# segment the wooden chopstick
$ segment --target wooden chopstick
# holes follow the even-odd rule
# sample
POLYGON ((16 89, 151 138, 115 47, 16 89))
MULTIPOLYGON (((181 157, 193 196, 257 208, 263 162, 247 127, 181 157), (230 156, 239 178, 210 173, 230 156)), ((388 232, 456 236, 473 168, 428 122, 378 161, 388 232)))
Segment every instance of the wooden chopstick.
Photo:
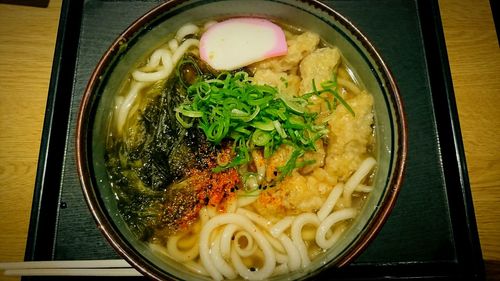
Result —
POLYGON ((121 259, 117 259, 113 260, 66 260, 44 261, 34 261, 16 262, 12 262, 0 263, 0 269, 6 270, 13 269, 25 269, 29 268, 33 269, 52 268, 129 268, 131 267, 125 260, 121 259))
POLYGON ((3 275, 18 276, 142 276, 142 274, 133 268, 124 260, 67 260, 63 261, 39 261, 17 262, 0 263, 0 270, 4 270, 3 275))
POLYGON ((4 275, 9 276, 142 276, 142 274, 133 268, 46 268, 40 269, 29 268, 25 269, 13 269, 4 271, 4 275))

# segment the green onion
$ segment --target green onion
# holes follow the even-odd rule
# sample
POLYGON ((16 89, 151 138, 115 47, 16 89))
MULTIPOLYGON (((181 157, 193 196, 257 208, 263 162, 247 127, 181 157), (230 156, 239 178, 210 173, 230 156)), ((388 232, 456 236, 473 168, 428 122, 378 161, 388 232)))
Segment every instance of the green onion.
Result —
POLYGON ((258 179, 257 181, 258 176, 254 173, 246 172, 243 177, 244 189, 246 191, 246 195, 250 194, 259 189, 258 179))
POLYGON ((296 113, 301 114, 303 114, 305 110, 305 108, 299 104, 292 100, 282 95, 279 95, 279 98, 284 102, 287 107, 296 113))
MULTIPOLYGON (((317 90, 314 79, 312 79, 312 84, 313 92, 303 95, 308 97, 312 95, 315 95, 319 97, 322 93, 328 93, 332 94, 334 98, 334 102, 339 102, 354 116, 355 116, 355 112, 353 110, 349 105, 340 95, 337 90, 338 87, 336 75, 332 74, 333 78, 332 80, 328 80, 321 83, 322 90, 320 91, 317 90)), ((327 103, 329 109, 331 110, 331 106, 329 102, 325 99, 324 99, 327 103)))
POLYGON ((267 132, 260 130, 255 130, 252 136, 252 143, 258 146, 265 146, 272 138, 271 134, 268 132, 267 132))
POLYGON ((272 121, 268 119, 269 120, 253 122, 252 121, 251 125, 256 128, 265 131, 273 131, 275 128, 272 121))
POLYGON ((353 115, 351 116, 355 116, 355 112, 353 110, 347 103, 338 93, 336 90, 331 90, 333 91, 329 91, 335 98, 337 100, 353 115))
POLYGON ((175 111, 177 111, 185 116, 193 118, 200 117, 202 117, 203 113, 204 112, 198 111, 193 111, 181 109, 177 110, 175 111))
POLYGON ((297 116, 291 116, 285 126, 287 128, 300 129, 304 129, 306 126, 303 117, 297 116))
POLYGON ((239 126, 241 127, 236 127, 234 130, 235 132, 240 133, 247 135, 249 135, 253 132, 247 129, 243 126, 239 126))
POLYGON ((295 149, 292 153, 291 157, 290 158, 286 163, 284 166, 278 168, 278 169, 281 173, 279 177, 281 179, 285 177, 290 174, 296 167, 296 163, 298 158, 304 154, 304 151, 300 149, 295 149))
POLYGON ((266 158, 267 158, 271 157, 274 152, 273 146, 272 144, 274 143, 271 142, 267 143, 264 147, 264 151, 263 151, 265 159, 266 158))
POLYGON ((231 110, 232 116, 237 117, 245 117, 250 115, 248 113, 236 108, 235 108, 231 110))
POLYGON ((193 123, 189 123, 183 120, 181 116, 180 117, 180 113, 178 110, 175 115, 177 120, 184 128, 188 128, 192 127, 193 123))
MULTIPOLYGON (((307 108, 308 100, 313 94, 302 97, 289 97, 279 93, 277 88, 265 85, 256 85, 252 84, 247 73, 243 72, 230 73, 225 72, 212 79, 199 80, 186 88, 187 99, 175 109, 178 122, 185 128, 195 125, 203 131, 208 141, 218 145, 225 139, 233 140, 233 150, 236 156, 227 165, 220 165, 213 170, 215 172, 245 164, 251 162, 250 149, 263 149, 264 157, 269 158, 283 144, 292 145, 302 155, 304 151, 315 149, 314 142, 328 133, 325 123, 319 125, 315 123, 318 115, 309 112, 307 108)), ((297 152, 295 152, 285 166, 282 172, 287 175, 296 164, 297 152)))
POLYGON ((276 130, 281 137, 282 138, 284 139, 287 138, 286 132, 285 132, 281 126, 281 124, 278 120, 274 120, 273 123, 274 126, 276 130))

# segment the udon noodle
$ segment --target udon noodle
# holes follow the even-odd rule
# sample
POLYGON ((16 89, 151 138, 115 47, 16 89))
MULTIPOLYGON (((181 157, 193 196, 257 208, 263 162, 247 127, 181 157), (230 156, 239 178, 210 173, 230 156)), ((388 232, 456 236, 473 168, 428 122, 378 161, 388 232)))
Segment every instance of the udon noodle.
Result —
MULTIPOLYGON (((273 276, 306 269, 313 259, 318 258, 338 241, 357 215, 367 195, 372 189, 372 177, 377 164, 373 154, 374 138, 373 99, 360 82, 333 42, 325 42, 315 33, 283 25, 289 50, 286 55, 267 59, 231 72, 214 71, 199 58, 199 38, 213 22, 184 25, 144 59, 130 74, 115 102, 107 149, 107 167, 121 214, 138 237, 147 243, 158 256, 179 262, 188 270, 217 280, 238 278, 262 280, 273 276), (303 115, 291 112, 287 117, 298 121, 286 128, 286 119, 269 120, 274 133, 272 141, 282 139, 290 140, 295 133, 299 143, 309 141, 310 147, 299 151, 295 144, 285 141, 274 147, 248 143, 256 140, 251 138, 241 147, 236 146, 240 139, 227 137, 214 144, 203 132, 199 115, 182 108, 190 98, 189 88, 197 83, 227 83, 234 80, 235 85, 264 86, 282 96, 285 106, 275 112, 284 113, 291 100, 303 105, 306 111, 303 115), (238 165, 227 165, 239 157, 248 148, 247 159, 238 165), (298 132, 300 124, 310 129, 298 132), (317 137, 304 140, 308 135, 317 137)), ((218 84, 198 85, 198 90, 218 84)), ((278 98, 267 103, 277 102, 278 98)))

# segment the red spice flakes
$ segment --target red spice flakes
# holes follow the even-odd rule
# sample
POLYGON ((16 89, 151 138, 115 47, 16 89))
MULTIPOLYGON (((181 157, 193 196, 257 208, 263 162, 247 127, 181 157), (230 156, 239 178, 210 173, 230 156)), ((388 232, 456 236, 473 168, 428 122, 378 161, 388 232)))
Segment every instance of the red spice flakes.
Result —
MULTIPOLYGON (((220 212, 226 212, 222 203, 234 196, 234 194, 241 182, 240 176, 236 169, 232 168, 215 173, 211 170, 218 165, 214 158, 203 159, 207 164, 205 169, 193 169, 187 173, 188 187, 182 191, 172 196, 173 200, 164 206, 165 208, 164 214, 164 219, 170 223, 176 225, 175 229, 180 230, 185 229, 195 221, 198 217, 199 212, 202 207, 207 205, 218 206, 220 212)), ((217 157, 217 162, 229 162, 232 156, 232 149, 226 148, 221 151, 217 157)))
POLYGON ((198 194, 198 198, 202 204, 216 206, 220 204, 224 198, 228 197, 233 193, 236 186, 240 184, 241 180, 239 175, 236 169, 229 169, 218 173, 214 173, 206 170, 197 172, 190 178, 190 182, 194 187, 198 194))

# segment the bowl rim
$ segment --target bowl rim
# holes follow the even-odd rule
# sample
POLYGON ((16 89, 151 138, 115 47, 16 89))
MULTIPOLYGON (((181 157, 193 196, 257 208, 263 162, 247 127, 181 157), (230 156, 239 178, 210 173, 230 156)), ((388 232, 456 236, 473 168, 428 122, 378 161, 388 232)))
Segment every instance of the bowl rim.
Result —
MULTIPOLYGON (((112 62, 114 57, 121 51, 121 46, 131 38, 147 24, 171 9, 190 0, 170 0, 156 6, 138 18, 119 35, 105 52, 92 72, 85 89, 78 113, 76 128, 76 158, 77 170, 83 193, 88 206, 98 227, 107 240, 118 253, 130 264, 144 275, 160 281, 165 278, 178 279, 169 273, 162 270, 142 257, 135 248, 130 245, 117 230, 101 204, 92 181, 90 163, 92 163, 88 148, 91 143, 89 127, 93 125, 92 112, 94 112, 93 99, 100 83, 100 77, 105 72, 112 62)), ((397 141, 397 154, 393 165, 392 178, 388 185, 389 189, 382 200, 384 204, 373 214, 370 220, 364 227, 364 234, 343 253, 334 266, 342 267, 348 264, 361 254, 375 237, 385 223, 395 204, 399 193, 401 189, 406 167, 408 143, 408 130, 405 111, 400 92, 392 73, 373 44, 351 21, 331 7, 317 0, 292 0, 296 2, 305 3, 320 11, 325 12, 332 18, 343 26, 360 42, 379 68, 381 76, 387 87, 388 97, 393 105, 398 136, 397 141)), ((306 275, 310 277, 326 268, 325 265, 315 272, 306 275)))

